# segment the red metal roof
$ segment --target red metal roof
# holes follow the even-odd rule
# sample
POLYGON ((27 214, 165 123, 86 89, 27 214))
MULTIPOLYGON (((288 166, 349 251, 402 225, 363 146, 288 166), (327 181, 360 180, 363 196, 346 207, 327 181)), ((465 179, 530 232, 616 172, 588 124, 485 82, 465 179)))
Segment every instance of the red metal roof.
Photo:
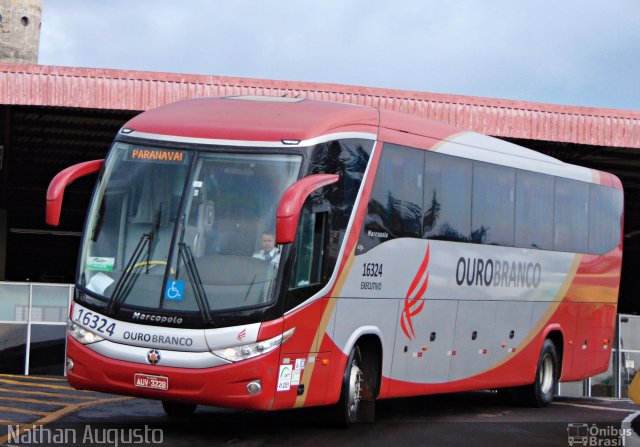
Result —
POLYGON ((239 78, 215 76, 35 65, 24 65, 0 63, 0 104, 53 106, 125 110, 145 110, 183 99, 213 96, 257 95, 298 97, 352 103, 389 109, 440 121, 461 128, 501 137, 563 142, 602 146, 640 148, 640 111, 567 106, 486 98, 331 84, 239 78))

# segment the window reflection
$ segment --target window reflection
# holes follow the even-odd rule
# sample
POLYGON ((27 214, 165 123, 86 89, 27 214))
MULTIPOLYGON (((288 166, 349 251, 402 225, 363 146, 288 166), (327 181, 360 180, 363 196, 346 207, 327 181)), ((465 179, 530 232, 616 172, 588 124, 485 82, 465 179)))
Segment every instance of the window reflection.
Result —
POLYGON ((584 253, 587 251, 588 235, 588 228, 589 184, 584 182, 579 182, 561 178, 556 178, 555 185, 554 228, 554 249, 558 251, 579 252, 584 253))
POLYGON ((514 238, 515 175, 515 169, 479 162, 474 162, 473 175, 472 238, 472 242, 508 246, 513 246, 514 238))
POLYGON ((374 184, 360 241, 364 250, 372 247, 383 241, 403 237, 421 237, 422 231, 423 173, 424 156, 423 152, 404 147, 386 144, 383 149, 374 184))
POLYGON ((470 240, 471 208, 471 192, 472 164, 471 160, 453 157, 427 151, 425 155, 425 199, 423 219, 423 237, 433 239, 465 242, 470 240))
POLYGON ((553 249, 553 212, 554 190, 554 180, 552 176, 527 171, 517 170, 515 230, 515 243, 517 247, 548 249, 553 249))
POLYGON ((29 374, 50 375, 60 375, 64 374, 65 343, 66 331, 66 326, 59 325, 32 324, 31 329, 29 367, 29 374))
POLYGON ((0 361, 0 373, 7 374, 24 374, 26 352, 27 324, 0 324, 0 357, 3 361, 0 361))

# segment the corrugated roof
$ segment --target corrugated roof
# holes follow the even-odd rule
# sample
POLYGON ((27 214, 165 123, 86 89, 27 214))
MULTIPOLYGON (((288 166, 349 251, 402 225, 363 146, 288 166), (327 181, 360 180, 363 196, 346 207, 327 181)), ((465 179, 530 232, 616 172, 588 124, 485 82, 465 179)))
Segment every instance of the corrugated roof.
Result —
POLYGON ((296 97, 344 102, 378 107, 413 114, 421 117, 438 120, 457 127, 500 137, 573 143, 597 146, 640 148, 640 111, 568 106, 508 100, 331 84, 183 74, 36 65, 24 65, 0 63, 0 104, 54 106, 66 107, 141 111, 183 99, 207 96, 259 95, 296 97))

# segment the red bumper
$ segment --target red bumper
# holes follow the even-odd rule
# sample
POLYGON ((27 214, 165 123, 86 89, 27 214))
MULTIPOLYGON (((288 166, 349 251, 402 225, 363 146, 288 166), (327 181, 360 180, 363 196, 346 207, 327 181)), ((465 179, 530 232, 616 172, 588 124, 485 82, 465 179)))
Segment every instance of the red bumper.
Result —
POLYGON ((73 372, 67 377, 70 384, 75 388, 161 400, 166 400, 233 408, 267 410, 272 409, 277 380, 279 349, 258 358, 218 367, 201 369, 186 369, 132 363, 108 358, 94 352, 71 337, 67 337, 67 357, 73 360, 74 365, 73 372), (164 376, 169 377, 169 390, 158 390, 134 387, 134 377, 136 373, 164 376), (254 395, 249 395, 246 384, 255 380, 261 380, 262 391, 254 395))

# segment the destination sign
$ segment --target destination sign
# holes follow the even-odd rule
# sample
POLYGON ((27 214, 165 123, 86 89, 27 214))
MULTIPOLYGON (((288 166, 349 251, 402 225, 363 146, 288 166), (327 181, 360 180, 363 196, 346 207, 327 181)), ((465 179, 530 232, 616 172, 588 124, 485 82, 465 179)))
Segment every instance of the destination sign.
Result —
POLYGON ((129 160, 142 161, 149 161, 171 163, 183 163, 185 160, 185 152, 177 150, 157 149, 142 148, 132 147, 129 151, 127 159, 129 160))

